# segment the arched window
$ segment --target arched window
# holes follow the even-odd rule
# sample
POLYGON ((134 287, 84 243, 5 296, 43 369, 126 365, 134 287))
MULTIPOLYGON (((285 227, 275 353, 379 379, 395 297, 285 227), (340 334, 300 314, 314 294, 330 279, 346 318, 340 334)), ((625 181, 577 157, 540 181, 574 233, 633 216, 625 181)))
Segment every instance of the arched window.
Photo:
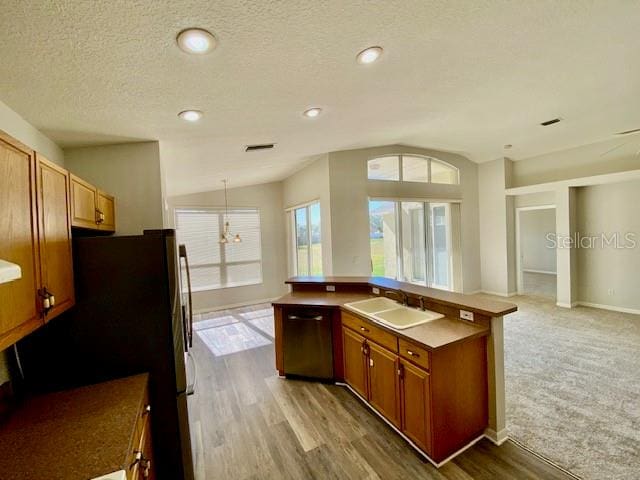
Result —
POLYGON ((388 155, 380 157, 374 158, 368 161, 368 180, 375 180, 428 183, 446 184, 455 185, 459 184, 459 172, 457 168, 441 160, 429 157, 414 155, 388 155))

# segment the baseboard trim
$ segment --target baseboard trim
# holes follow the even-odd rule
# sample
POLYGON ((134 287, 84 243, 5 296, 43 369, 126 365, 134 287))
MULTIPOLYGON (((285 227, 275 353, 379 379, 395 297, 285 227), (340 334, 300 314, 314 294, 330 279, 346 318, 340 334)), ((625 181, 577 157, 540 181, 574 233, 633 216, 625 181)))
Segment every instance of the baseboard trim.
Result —
POLYGON ((367 402, 360 394, 347 384, 342 382, 335 382, 336 385, 346 388, 365 404, 366 408, 367 407, 387 424, 406 441, 407 441, 412 448, 429 462, 437 468, 439 468, 474 445, 483 438, 489 438, 483 433, 442 461, 438 463, 432 459, 416 445, 411 439, 406 436, 392 423, 388 420, 367 402))
POLYGON ((562 302, 558 302, 557 301, 556 306, 563 308, 573 308, 577 306, 578 306, 579 303, 577 302, 568 303, 562 302))
POLYGON ((640 309, 635 309, 623 307, 614 306, 610 305, 593 303, 592 302, 578 301, 577 305, 588 307, 595 308, 624 313, 628 313, 633 314, 640 315, 640 309))
POLYGON ((527 273, 534 273, 552 275, 557 275, 557 272, 541 270, 529 269, 522 269, 522 272, 527 273))
POLYGON ((211 308, 206 308, 194 309, 193 312, 195 314, 199 314, 213 312, 235 308, 255 305, 263 303, 270 303, 280 297, 278 296, 264 299, 260 299, 243 302, 233 304, 229 304, 218 306, 211 308))
POLYGON ((485 428, 484 435, 486 438, 497 446, 501 445, 509 439, 508 430, 505 428, 497 432, 490 428, 485 428))

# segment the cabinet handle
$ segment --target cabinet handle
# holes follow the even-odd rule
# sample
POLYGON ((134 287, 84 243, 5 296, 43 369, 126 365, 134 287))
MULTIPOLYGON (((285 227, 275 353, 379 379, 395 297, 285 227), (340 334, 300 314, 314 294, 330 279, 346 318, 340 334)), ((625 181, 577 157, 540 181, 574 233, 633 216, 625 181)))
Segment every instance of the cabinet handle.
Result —
POLYGON ((421 356, 419 354, 414 352, 410 350, 407 350, 407 354, 410 356, 418 358, 419 357, 421 356))
POLYGON ((292 320, 303 320, 316 321, 320 321, 324 318, 320 315, 314 316, 302 317, 294 315, 288 315, 287 319, 292 320))
POLYGON ((143 458, 143 453, 140 451, 136 451, 135 454, 133 463, 129 466, 130 469, 141 462, 143 458))
POLYGON ((403 378, 404 376, 404 368, 402 364, 401 363, 398 367, 397 372, 399 378, 403 378))
POLYGON ((368 333, 369 331, 370 330, 362 326, 360 328, 361 331, 366 332, 368 333))
POLYGON ((374 366, 374 362, 372 358, 369 358, 369 363, 370 367, 373 367, 374 366))
POLYGON ((143 475, 144 479, 149 477, 149 472, 151 468, 151 460, 149 459, 145 459, 143 458, 140 464, 143 469, 143 475))
POLYGON ((50 309, 54 307, 55 303, 55 296, 48 291, 47 291, 46 287, 38 291, 38 295, 42 298, 42 302, 43 312, 45 316, 50 309))
POLYGON ((148 415, 151 411, 151 405, 146 405, 143 412, 143 415, 148 415))

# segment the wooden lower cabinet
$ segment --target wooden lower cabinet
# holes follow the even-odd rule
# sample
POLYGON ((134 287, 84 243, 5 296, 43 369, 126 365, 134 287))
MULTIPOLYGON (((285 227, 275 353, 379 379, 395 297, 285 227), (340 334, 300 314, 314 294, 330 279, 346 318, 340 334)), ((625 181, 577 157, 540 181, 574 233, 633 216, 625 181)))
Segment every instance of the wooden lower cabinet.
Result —
POLYGON ((368 385, 366 361, 367 361, 366 352, 366 342, 364 337, 344 327, 342 328, 343 336, 343 350, 344 376, 345 382, 364 398, 368 398, 368 385))
POLYGON ((355 327, 369 329, 368 325, 354 322, 352 314, 342 326, 345 381, 375 409, 432 459, 436 462, 441 462, 481 435, 488 424, 488 411, 486 337, 477 338, 436 350, 430 351, 412 342, 399 338, 399 354, 351 330, 355 327))
POLYGON ((370 404, 391 422, 399 428, 401 425, 399 384, 398 365, 398 356, 382 347, 372 342, 368 342, 368 366, 369 392, 368 399, 370 404))
POLYGON ((428 372, 413 365, 404 359, 399 359, 400 393, 402 409, 402 432, 428 454, 432 454, 431 417, 430 377, 428 372))

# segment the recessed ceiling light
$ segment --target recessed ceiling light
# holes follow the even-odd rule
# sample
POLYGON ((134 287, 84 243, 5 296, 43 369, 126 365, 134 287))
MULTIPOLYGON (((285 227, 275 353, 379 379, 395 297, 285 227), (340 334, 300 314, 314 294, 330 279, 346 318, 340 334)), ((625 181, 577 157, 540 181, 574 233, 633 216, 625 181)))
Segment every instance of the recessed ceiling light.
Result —
POLYGON ((375 62, 382 55, 383 51, 382 47, 377 46, 373 46, 366 49, 362 51, 358 54, 356 58, 359 64, 369 64, 375 62))
POLYGON ((178 116, 184 120, 191 122, 195 122, 201 119, 203 115, 203 111, 193 110, 186 110, 179 113, 178 116))
POLYGON ((178 46, 186 53, 199 54, 206 54, 215 48, 217 42, 214 36, 206 30, 198 28, 190 28, 182 31, 178 34, 177 39, 178 46))
POLYGON ((318 116, 319 116, 322 111, 322 109, 318 107, 313 107, 303 112, 303 115, 309 118, 314 118, 318 116))

